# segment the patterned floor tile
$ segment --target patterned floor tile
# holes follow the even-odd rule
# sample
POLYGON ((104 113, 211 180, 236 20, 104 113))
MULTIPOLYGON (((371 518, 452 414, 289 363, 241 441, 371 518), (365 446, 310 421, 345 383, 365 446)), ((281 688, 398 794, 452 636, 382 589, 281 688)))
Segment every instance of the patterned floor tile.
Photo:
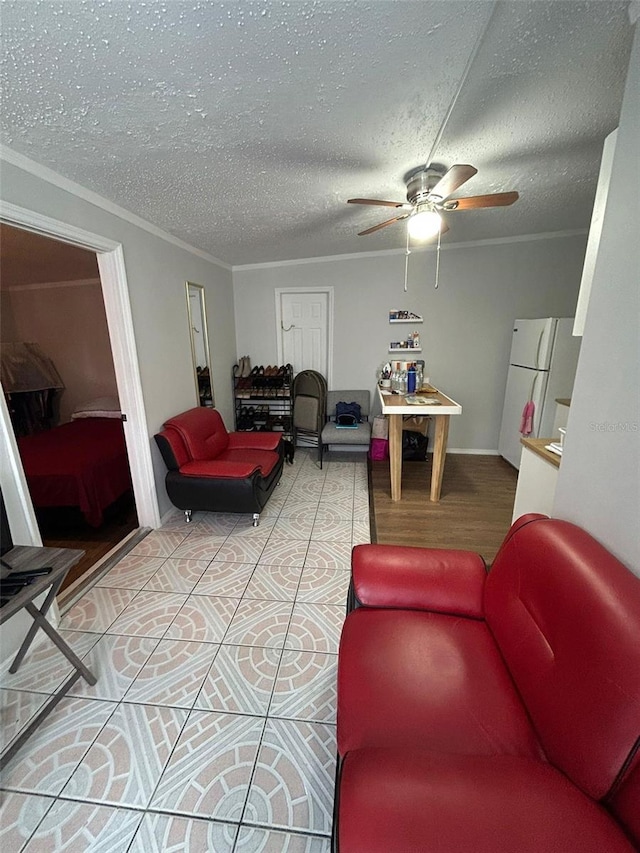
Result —
POLYGON ((246 539, 240 537, 228 537, 227 541, 219 550, 214 558, 215 562, 224 562, 257 563, 268 539, 264 538, 246 539))
POLYGON ((131 553, 143 556, 160 557, 169 557, 189 535, 191 531, 183 529, 179 530, 155 530, 150 533, 132 549, 131 553))
POLYGON ((224 638, 224 643, 230 645, 241 645, 262 646, 274 648, 282 648, 289 624, 292 608, 292 604, 288 602, 276 602, 260 600, 242 600, 224 638))
POLYGON ((0 848, 7 853, 19 853, 55 800, 53 798, 10 792, 3 792, 0 796, 0 848))
POLYGON ((177 547, 171 556, 174 558, 187 559, 209 563, 215 556, 227 539, 227 535, 217 535, 197 534, 194 532, 183 542, 177 547))
POLYGON ((136 590, 122 589, 113 589, 102 587, 93 587, 61 618, 60 628, 89 632, 104 633, 131 602, 138 593, 136 590))
POLYGON ((351 509, 353 499, 354 487, 352 482, 334 477, 328 477, 325 481, 321 496, 321 503, 326 503, 330 501, 341 502, 346 503, 351 509))
POLYGON ((344 542, 331 542, 311 541, 309 547, 305 561, 304 567, 323 568, 328 568, 346 571, 350 571, 351 567, 351 555, 352 547, 350 543, 344 542))
POLYGON ((232 646, 222 645, 204 681, 194 707, 203 710, 213 710, 244 714, 266 715, 281 655, 280 649, 252 646, 232 646))
POLYGON ((282 517, 277 520, 272 529, 271 534, 270 541, 277 541, 289 539, 296 539, 298 540, 310 538, 312 528, 315 520, 316 510, 316 504, 310 514, 303 510, 296 513, 292 513, 287 517, 282 517))
POLYGON ((244 814, 243 821, 268 826, 324 833, 330 833, 332 819, 336 744, 334 727, 321 724, 286 720, 268 720, 266 725, 244 814))
POLYGON ((264 725, 264 719, 202 711, 192 711, 162 777, 151 803, 151 808, 239 823, 264 725))
POLYGON ((232 853, 238 829, 238 825, 214 822, 207 820, 195 819, 148 813, 143 817, 132 844, 126 853, 232 853))
POLYGON ((308 550, 308 540, 294 540, 290 539, 277 541, 272 538, 266 545, 259 560, 259 564, 269 565, 294 566, 302 567, 308 550))
POLYGON ((114 703, 92 700, 65 698, 4 767, 0 776, 2 787, 55 795, 59 794, 69 778, 115 709, 114 703))
POLYGON ((368 494, 366 491, 361 497, 356 493, 354 497, 354 517, 369 516, 369 499, 368 494))
POLYGON ((186 601, 168 629, 166 634, 166 638, 197 641, 201 642, 216 643, 222 640, 230 624, 238 606, 239 599, 223 597, 192 595, 186 601))
POLYGON ((49 850, 58 853, 109 853, 127 850, 141 819, 141 814, 138 812, 87 803, 79 803, 60 800, 52 807, 25 848, 23 853, 42 853, 49 850))
POLYGON ((353 499, 352 495, 345 496, 337 498, 332 497, 326 498, 323 495, 318 506, 319 512, 323 513, 327 511, 333 513, 336 520, 347 521, 351 522, 353 517, 353 499))
POLYGON ((0 749, 4 749, 16 736, 20 731, 45 703, 50 698, 46 694, 6 689, 0 689, 0 749))
POLYGON ((147 557, 129 553, 124 557, 103 577, 97 582, 96 587, 115 587, 139 590, 143 587, 165 562, 165 557, 147 557))
POLYGON ((156 592, 143 590, 137 594, 135 599, 131 603, 112 624, 109 629, 110 633, 134 635, 161 638, 165 633, 187 598, 186 594, 156 592))
POLYGON ((197 535, 220 536, 225 536, 231 533, 238 523, 239 515, 230 513, 205 513, 201 519, 196 523, 192 523, 192 532, 197 535))
POLYGON ((370 544, 371 540, 370 526, 368 521, 365 523, 354 523, 353 526, 352 541, 353 545, 362 544, 370 544))
MULTIPOLYGON (((281 482, 262 512, 258 529, 248 514, 194 513, 191 525, 177 509, 166 520, 166 527, 147 536, 63 617, 63 636, 99 677, 94 693, 80 681, 73 691, 97 699, 66 697, 3 771, 1 785, 16 791, 2 796, 0 842, 12 853, 119 851, 130 853, 191 853, 195 850, 242 853, 328 853, 332 800, 337 646, 349 576, 352 543, 368 541, 369 505, 366 457, 363 453, 328 453, 321 471, 315 448, 297 449, 294 465, 286 466, 281 482), (153 808, 181 814, 141 814, 150 795, 153 808)), ((0 674, 4 694, 3 732, 10 737, 72 670, 49 640, 35 647, 16 675, 0 674)))
POLYGON ((98 679, 96 685, 90 685, 82 678, 71 688, 70 695, 79 696, 86 698, 105 699, 117 701, 121 699, 159 642, 151 638, 114 635, 104 635, 85 657, 84 662, 98 679))
POLYGON ((163 564, 153 575, 146 584, 145 589, 167 592, 190 593, 198 582, 209 564, 209 561, 203 561, 178 558, 169 558, 163 564))
POLYGON ((285 643, 285 648, 332 653, 337 654, 340 635, 345 616, 345 610, 343 606, 297 602, 294 606, 290 624, 285 643))
POLYGON ((318 569, 310 567, 305 567, 302 572, 296 596, 296 601, 301 601, 326 604, 345 605, 350 581, 350 573, 330 569, 318 569))
MULTIPOLYGON (((66 658, 41 631, 39 636, 30 649, 16 673, 3 672, 0 678, 0 686, 12 689, 46 693, 52 693, 72 673, 73 668, 66 658)), ((99 640, 99 634, 76 631, 60 630, 60 635, 81 659, 99 640)))
POLYGON ((249 563, 218 562, 214 561, 207 568, 193 590, 193 594, 221 596, 240 598, 243 594, 254 570, 255 564, 249 563))
POLYGON ((319 501, 324 483, 324 480, 314 479, 302 479, 299 477, 294 484, 289 494, 288 501, 319 501))
POLYGON ((311 537, 312 540, 343 542, 351 544, 352 532, 352 522, 341 517, 336 513, 330 510, 319 509, 313 527, 311 537))
POLYGON ((307 501, 291 500, 287 499, 284 504, 280 513, 280 518, 311 518, 315 519, 318 508, 319 500, 307 501))
POLYGON ((296 514, 301 511, 304 511, 307 515, 311 515, 315 517, 319 503, 319 494, 314 500, 300 499, 296 497, 288 498, 284 504, 280 513, 280 517, 289 517, 296 514))
POLYGON ((256 568, 246 589, 244 598, 255 599, 261 599, 281 601, 294 601, 302 570, 301 566, 273 565, 265 565, 259 564, 256 568))
POLYGON ((313 837, 247 826, 240 826, 234 853, 330 853, 330 838, 313 837))
POLYGON ((218 645, 207 643, 188 642, 181 640, 165 640, 160 641, 152 654, 142 668, 126 694, 126 701, 157 705, 164 705, 191 709, 194 703, 204 679, 218 650, 218 645))
POLYGON ((320 503, 316 517, 315 525, 324 525, 328 527, 335 524, 348 524, 350 527, 353 522, 352 511, 348 514, 333 503, 320 503))
POLYGON ((335 724, 336 718, 337 684, 337 656, 328 654, 295 650, 285 650, 282 655, 269 710, 269 717, 280 717, 335 724))
POLYGON ((90 800, 135 807, 147 807, 166 763, 186 721, 188 712, 182 709, 124 703, 118 706, 64 787, 62 794, 65 798, 90 800))

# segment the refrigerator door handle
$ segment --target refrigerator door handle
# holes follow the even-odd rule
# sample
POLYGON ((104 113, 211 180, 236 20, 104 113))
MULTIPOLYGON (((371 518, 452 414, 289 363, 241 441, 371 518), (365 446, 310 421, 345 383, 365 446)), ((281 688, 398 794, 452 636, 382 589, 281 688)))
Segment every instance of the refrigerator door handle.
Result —
POLYGON ((544 334, 544 329, 540 333, 538 342, 537 346, 535 364, 535 369, 538 370, 540 369, 540 358, 539 360, 540 354, 541 346, 544 334))

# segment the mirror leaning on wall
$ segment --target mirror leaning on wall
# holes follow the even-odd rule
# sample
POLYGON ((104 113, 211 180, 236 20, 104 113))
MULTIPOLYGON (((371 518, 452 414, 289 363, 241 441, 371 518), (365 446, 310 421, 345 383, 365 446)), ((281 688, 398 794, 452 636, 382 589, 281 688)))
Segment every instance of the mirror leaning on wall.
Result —
POLYGON ((214 403, 213 385, 211 379, 211 365, 206 312, 205 291, 203 286, 187 281, 186 286, 186 295, 192 357, 196 392, 198 404, 202 406, 213 407, 214 403))

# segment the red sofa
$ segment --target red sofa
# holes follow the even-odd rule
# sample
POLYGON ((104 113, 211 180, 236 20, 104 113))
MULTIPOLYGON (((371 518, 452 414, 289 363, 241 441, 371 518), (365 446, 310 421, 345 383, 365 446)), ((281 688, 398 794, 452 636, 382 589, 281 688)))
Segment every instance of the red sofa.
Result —
POLYGON ((586 532, 567 522, 530 514, 514 523, 488 574, 481 557, 469 552, 372 545, 354 547, 349 608, 340 643, 338 671, 338 763, 333 839, 335 853, 618 853, 629 853, 640 846, 640 581, 586 532))
POLYGON ((282 434, 270 432, 228 432, 220 415, 215 409, 198 406, 168 420, 155 438, 168 470, 165 480, 168 496, 175 506, 185 511, 186 520, 190 521, 193 510, 246 513, 252 513, 254 526, 258 526, 260 513, 281 478, 284 458, 282 434))

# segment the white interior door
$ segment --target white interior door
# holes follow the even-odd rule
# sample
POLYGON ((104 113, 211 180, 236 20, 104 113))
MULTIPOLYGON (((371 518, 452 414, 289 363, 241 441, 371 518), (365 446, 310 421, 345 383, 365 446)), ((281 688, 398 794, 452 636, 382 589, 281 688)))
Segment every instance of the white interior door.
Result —
POLYGON ((290 290, 282 289, 276 292, 278 315, 279 362, 283 364, 291 363, 295 374, 305 370, 314 370, 322 374, 330 384, 331 361, 332 289, 327 288, 322 290, 290 290))

